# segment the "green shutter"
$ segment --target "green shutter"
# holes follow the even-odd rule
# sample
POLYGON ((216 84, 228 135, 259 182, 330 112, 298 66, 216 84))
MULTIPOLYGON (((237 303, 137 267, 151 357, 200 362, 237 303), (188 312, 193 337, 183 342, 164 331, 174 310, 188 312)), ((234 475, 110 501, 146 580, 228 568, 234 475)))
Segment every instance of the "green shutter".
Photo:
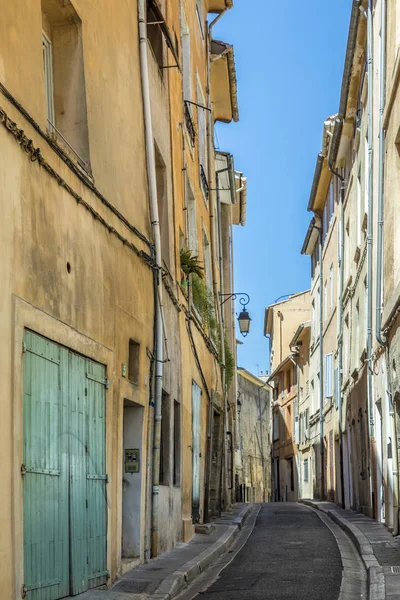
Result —
POLYGON ((22 466, 24 481, 23 495, 24 513, 24 583, 28 600, 52 600, 79 593, 105 583, 107 577, 106 564, 107 519, 105 457, 105 367, 72 352, 30 332, 26 332, 24 338, 24 395, 23 410, 24 432, 24 462, 22 466))
POLYGON ((68 595, 69 591, 68 501, 68 474, 66 460, 66 437, 63 432, 66 424, 65 397, 65 381, 63 377, 63 366, 66 356, 63 349, 39 336, 27 331, 24 337, 23 405, 24 427, 23 462, 22 468, 23 478, 24 580, 24 584, 29 600, 53 600, 68 595))

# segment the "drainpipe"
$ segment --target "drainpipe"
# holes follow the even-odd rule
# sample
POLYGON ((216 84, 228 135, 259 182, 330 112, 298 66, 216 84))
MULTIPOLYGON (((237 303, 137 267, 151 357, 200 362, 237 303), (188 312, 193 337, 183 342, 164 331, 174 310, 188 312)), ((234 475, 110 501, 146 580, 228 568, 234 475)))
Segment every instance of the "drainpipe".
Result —
POLYGON ((367 62, 368 84, 368 214, 367 237, 367 368, 367 387, 368 409, 369 439, 369 486, 370 506, 373 514, 373 487, 372 464, 372 442, 374 435, 373 396, 372 367, 372 265, 373 257, 372 253, 373 249, 373 221, 372 214, 373 204, 372 200, 373 192, 373 165, 372 161, 373 145, 373 58, 372 51, 373 33, 372 10, 372 0, 368 0, 368 13, 361 6, 360 10, 367 19, 367 62))
POLYGON ((379 123, 379 162, 378 185, 378 212, 377 235, 377 266, 376 289, 376 339, 379 345, 385 348, 385 352, 387 375, 387 403, 389 411, 390 429, 392 444, 392 467, 393 489, 393 535, 398 535, 399 529, 398 507, 399 503, 398 459, 396 442, 397 438, 395 415, 391 391, 390 355, 387 341, 382 334, 381 328, 382 322, 382 311, 383 257, 384 211, 384 169, 385 147, 385 132, 383 128, 383 118, 386 101, 386 41, 387 9, 386 0, 381 1, 380 59, 380 100, 379 123))
MULTIPOLYGON (((216 305, 221 345, 220 351, 222 390, 224 405, 224 430, 223 434, 224 468, 224 488, 222 496, 224 499, 224 506, 225 510, 229 506, 228 495, 229 491, 228 478, 228 454, 227 450, 228 410, 226 390, 225 355, 223 322, 221 304, 219 300, 219 295, 217 269, 215 257, 217 247, 215 227, 219 225, 214 222, 216 217, 214 209, 214 193, 210 189, 209 206, 212 258, 213 288, 214 300, 216 305)), ((225 8, 208 26, 208 34, 207 38, 208 50, 207 89, 208 124, 207 131, 208 161, 209 180, 211 180, 214 164, 213 157, 214 151, 213 138, 212 134, 214 127, 211 100, 211 52, 212 30, 214 26, 225 13, 229 9, 225 8)), ((212 188, 219 186, 210 186, 212 188)))
POLYGON ((153 448, 153 469, 152 478, 153 482, 152 493, 152 520, 151 553, 153 557, 157 556, 158 550, 158 527, 159 493, 160 449, 161 433, 161 415, 163 368, 163 337, 162 302, 162 269, 161 240, 158 210, 156 172, 150 98, 150 90, 148 73, 147 46, 146 0, 138 0, 139 42, 142 92, 145 130, 146 156, 151 219, 155 249, 155 256, 157 268, 156 279, 156 323, 155 390, 155 410, 153 448))
POLYGON ((341 181, 340 194, 340 207, 339 230, 340 234, 339 261, 339 298, 338 329, 339 333, 338 346, 338 376, 339 378, 337 387, 339 411, 338 425, 339 429, 340 469, 340 475, 342 495, 341 502, 343 509, 345 505, 344 480, 343 439, 343 399, 342 392, 343 370, 343 299, 344 277, 344 204, 346 183, 344 177, 330 166, 330 171, 341 181))
POLYGON ((320 377, 320 391, 319 395, 320 405, 320 448, 321 470, 321 488, 320 492, 321 500, 325 500, 325 463, 324 434, 323 402, 324 400, 324 380, 323 357, 323 259, 322 255, 323 245, 323 230, 322 225, 319 228, 320 260, 320 274, 319 278, 320 282, 320 298, 319 331, 319 336, 320 340, 319 347, 320 377))

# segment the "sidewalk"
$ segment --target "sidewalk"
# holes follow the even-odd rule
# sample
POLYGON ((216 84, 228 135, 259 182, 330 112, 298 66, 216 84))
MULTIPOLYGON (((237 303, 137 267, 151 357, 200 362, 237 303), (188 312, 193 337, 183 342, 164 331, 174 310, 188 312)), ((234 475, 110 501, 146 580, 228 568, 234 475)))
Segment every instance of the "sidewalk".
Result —
POLYGON ((360 513, 350 510, 346 510, 333 503, 314 500, 300 500, 300 502, 324 512, 344 530, 352 540, 361 556, 368 574, 369 600, 400 600, 400 537, 394 537, 384 525, 360 513))
POLYGON ((213 563, 224 552, 230 547, 245 521, 247 517, 254 508, 252 504, 234 504, 232 512, 222 513, 221 517, 212 523, 214 529, 210 534, 196 533, 190 542, 178 544, 174 549, 126 573, 117 580, 109 590, 92 590, 78 596, 74 600, 143 600, 148 598, 154 600, 169 600, 177 595, 203 571, 213 563))

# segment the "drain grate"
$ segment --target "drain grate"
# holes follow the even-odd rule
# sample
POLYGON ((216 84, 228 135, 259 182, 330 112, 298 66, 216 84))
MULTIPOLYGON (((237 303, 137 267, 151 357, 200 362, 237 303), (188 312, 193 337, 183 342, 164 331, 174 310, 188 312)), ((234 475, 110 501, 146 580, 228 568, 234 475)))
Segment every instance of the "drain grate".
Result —
POLYGON ((391 570, 392 574, 396 575, 400 575, 400 566, 391 566, 391 570))

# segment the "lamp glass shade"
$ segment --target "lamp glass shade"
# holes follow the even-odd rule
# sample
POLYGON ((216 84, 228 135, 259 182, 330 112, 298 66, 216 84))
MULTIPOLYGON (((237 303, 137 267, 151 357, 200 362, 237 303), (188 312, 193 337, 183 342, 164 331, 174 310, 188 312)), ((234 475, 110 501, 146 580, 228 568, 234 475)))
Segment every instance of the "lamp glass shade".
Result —
POLYGON ((249 332, 250 328, 251 319, 249 314, 246 309, 243 309, 239 315, 238 320, 240 332, 245 338, 249 332))

